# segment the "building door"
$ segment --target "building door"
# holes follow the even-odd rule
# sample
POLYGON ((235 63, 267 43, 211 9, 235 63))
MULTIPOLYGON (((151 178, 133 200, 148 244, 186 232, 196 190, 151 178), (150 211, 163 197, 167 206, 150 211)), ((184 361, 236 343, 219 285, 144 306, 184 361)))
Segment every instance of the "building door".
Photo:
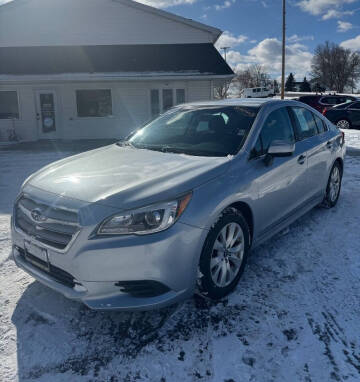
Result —
POLYGON ((38 126, 38 135, 40 139, 57 139, 57 121, 56 98, 56 92, 52 90, 48 90, 44 91, 36 91, 36 115, 38 126))

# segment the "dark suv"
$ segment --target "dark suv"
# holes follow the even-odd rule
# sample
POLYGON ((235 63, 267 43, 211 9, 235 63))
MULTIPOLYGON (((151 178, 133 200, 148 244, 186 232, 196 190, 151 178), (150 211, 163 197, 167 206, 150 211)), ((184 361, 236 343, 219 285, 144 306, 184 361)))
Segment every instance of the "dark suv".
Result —
POLYGON ((348 102, 352 102, 358 99, 352 96, 332 95, 312 95, 310 96, 302 96, 298 98, 298 101, 302 102, 312 107, 318 111, 322 113, 336 105, 348 102))

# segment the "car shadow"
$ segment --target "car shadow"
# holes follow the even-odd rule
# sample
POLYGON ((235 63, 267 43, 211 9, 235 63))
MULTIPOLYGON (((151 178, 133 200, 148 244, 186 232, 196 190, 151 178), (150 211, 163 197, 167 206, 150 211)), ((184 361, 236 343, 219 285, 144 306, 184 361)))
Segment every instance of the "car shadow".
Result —
MULTIPOLYGON (((18 302, 12 316, 12 322, 17 330, 17 356, 19 381, 47 378, 51 375, 65 374, 62 380, 69 380, 66 375, 88 376, 92 380, 99 377, 99 370, 109 367, 111 363, 125 362, 131 365, 149 347, 160 353, 173 354, 180 360, 182 356, 182 344, 195 339, 196 345, 194 352, 207 353, 207 344, 201 340, 210 331, 216 336, 224 336, 224 324, 228 331, 246 331, 246 327, 238 327, 240 314, 243 313, 241 321, 253 316, 253 312, 241 304, 228 305, 228 299, 218 302, 211 301, 198 296, 176 305, 158 310, 143 312, 120 312, 92 311, 81 303, 69 300, 36 281, 26 288, 18 302)), ((123 381, 114 375, 111 381, 123 381)), ((156 380, 161 380, 160 374, 156 380)))
POLYGON ((360 156, 360 147, 358 148, 359 147, 348 146, 346 150, 346 155, 349 156, 360 156))

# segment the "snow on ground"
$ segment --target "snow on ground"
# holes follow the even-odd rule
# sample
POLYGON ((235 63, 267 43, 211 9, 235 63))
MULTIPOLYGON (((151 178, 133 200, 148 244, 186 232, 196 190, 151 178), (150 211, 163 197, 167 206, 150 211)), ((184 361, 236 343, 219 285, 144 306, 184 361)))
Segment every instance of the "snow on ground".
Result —
POLYGON ((345 134, 345 139, 348 153, 356 155, 360 155, 360 130, 350 129, 346 130, 342 130, 345 134))
POLYGON ((222 302, 214 303, 194 298, 172 308, 143 313, 93 312, 79 303, 68 300, 39 283, 15 266, 10 257, 11 244, 9 226, 12 203, 23 180, 31 173, 46 164, 69 153, 60 153, 21 151, 0 151, 0 382, 37 380, 42 382, 85 381, 257 381, 261 382, 280 381, 360 381, 360 259, 359 255, 360 197, 360 156, 347 156, 342 195, 336 208, 329 210, 316 208, 286 230, 253 251, 244 277, 233 294, 222 302))

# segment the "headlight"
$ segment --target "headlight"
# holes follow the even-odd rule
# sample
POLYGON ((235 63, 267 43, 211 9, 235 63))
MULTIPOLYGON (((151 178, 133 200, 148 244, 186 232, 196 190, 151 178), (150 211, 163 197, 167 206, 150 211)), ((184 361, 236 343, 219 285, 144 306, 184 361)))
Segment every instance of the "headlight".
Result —
POLYGON ((145 207, 117 214, 107 219, 102 223, 97 232, 98 235, 123 235, 132 234, 143 235, 162 231, 168 228, 174 224, 184 211, 191 199, 192 193, 188 193, 188 194, 176 200, 152 205, 145 207))

